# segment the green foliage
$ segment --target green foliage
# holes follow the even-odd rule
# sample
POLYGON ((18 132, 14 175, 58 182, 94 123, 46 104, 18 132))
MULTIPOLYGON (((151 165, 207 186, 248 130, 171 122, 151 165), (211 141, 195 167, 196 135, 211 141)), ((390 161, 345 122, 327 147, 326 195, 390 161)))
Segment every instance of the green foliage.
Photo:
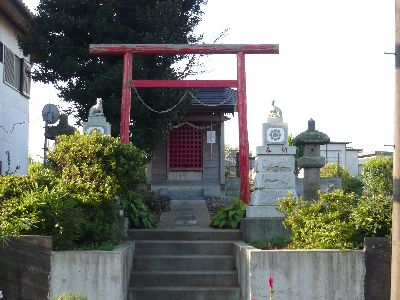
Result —
POLYGON ((319 194, 319 199, 310 203, 301 198, 299 200, 290 194, 286 197, 279 200, 279 204, 278 211, 282 212, 284 216, 283 225, 292 232, 292 246, 297 248, 348 249, 361 248, 364 236, 384 236, 390 234, 391 222, 391 201, 382 197, 364 197, 358 198, 356 194, 352 193, 346 193, 342 190, 337 190, 331 193, 319 194))
POLYGON ((171 206, 171 199, 167 196, 160 195, 154 192, 150 191, 140 191, 140 194, 142 198, 144 203, 153 214, 158 215, 162 213, 163 212, 169 211, 171 206))
POLYGON ((126 195, 121 198, 121 202, 123 207, 127 214, 130 223, 132 227, 137 228, 154 228, 156 224, 154 219, 149 209, 145 204, 139 192, 133 191, 129 191, 126 195))
POLYGON ((268 250, 281 249, 287 248, 290 242, 290 239, 283 237, 276 237, 271 239, 265 240, 256 240, 251 242, 250 245, 251 245, 256 248, 264 250, 268 250))
MULTIPOLYGON (((202 38, 194 35, 193 30, 202 17, 201 6, 207 0, 170 0, 166 1, 150 0, 129 0, 101 1, 95 0, 75 1, 41 0, 37 8, 37 13, 30 25, 30 34, 20 39, 20 45, 24 52, 34 54, 32 61, 37 65, 32 71, 32 80, 55 84, 62 98, 73 105, 77 112, 78 119, 82 121, 86 118, 89 108, 94 104, 96 97, 101 97, 105 100, 103 104, 108 120, 112 125, 113 135, 118 134, 120 120, 122 59, 120 56, 103 56, 95 57, 89 54, 89 44, 186 44, 199 42, 202 38)), ((134 95, 130 119, 135 120, 130 129, 132 142, 142 149, 152 150, 166 135, 170 123, 178 118, 185 106, 166 114, 156 114, 151 112, 140 103, 134 95)), ((139 79, 179 79, 191 73, 192 66, 196 64, 196 59, 188 60, 183 56, 135 55, 135 70, 139 70, 139 79), (175 70, 173 65, 184 59, 190 62, 186 68, 180 72, 175 70)), ((148 89, 140 90, 140 94, 147 103, 158 110, 165 110, 176 104, 183 92, 175 89, 148 89)))
POLYGON ((295 145, 294 141, 295 137, 294 136, 290 134, 288 137, 288 145, 291 146, 296 146, 295 163, 295 174, 299 174, 301 168, 298 167, 297 160, 302 157, 303 157, 304 149, 304 145, 295 145))
POLYGON ((48 157, 50 167, 55 170, 56 174, 60 178, 68 192, 77 196, 85 203, 91 203, 114 200, 116 196, 126 192, 130 189, 134 189, 145 180, 145 157, 144 153, 131 144, 121 144, 118 139, 103 135, 96 132, 90 135, 76 133, 73 135, 59 137, 54 147, 48 157))
MULTIPOLYGON (((89 136, 77 134, 60 138, 54 148, 50 151, 48 169, 39 163, 32 163, 29 167, 27 176, 0 176, 0 240, 4 243, 8 236, 13 236, 21 234, 32 234, 49 235, 53 237, 53 246, 55 250, 96 247, 116 242, 116 235, 119 223, 118 211, 120 207, 116 197, 131 190, 135 190, 144 179, 145 169, 145 155, 131 144, 122 145, 117 139, 95 133, 89 136)), ((143 227, 155 227, 150 218, 145 215, 150 213, 140 199, 129 206, 129 213, 135 214, 135 223, 143 227)))
POLYGON ((66 292, 68 293, 63 293, 52 297, 51 300, 86 300, 88 299, 85 295, 81 294, 71 293, 73 292, 66 292))
POLYGON ((365 192, 370 195, 379 195, 389 197, 391 197, 393 193, 393 157, 377 157, 366 161, 363 165, 362 177, 364 182, 365 188, 365 192))
POLYGON ((341 177, 342 179, 342 187, 345 192, 349 193, 353 192, 357 194, 357 195, 361 195, 363 191, 363 183, 360 179, 356 177, 351 175, 347 170, 339 166, 335 163, 329 163, 320 169, 320 177, 322 178, 335 177, 341 177))
POLYGON ((233 204, 222 209, 214 215, 212 216, 211 221, 211 226, 217 228, 223 228, 236 229, 240 227, 241 220, 245 215, 247 205, 239 199, 233 202, 233 204))

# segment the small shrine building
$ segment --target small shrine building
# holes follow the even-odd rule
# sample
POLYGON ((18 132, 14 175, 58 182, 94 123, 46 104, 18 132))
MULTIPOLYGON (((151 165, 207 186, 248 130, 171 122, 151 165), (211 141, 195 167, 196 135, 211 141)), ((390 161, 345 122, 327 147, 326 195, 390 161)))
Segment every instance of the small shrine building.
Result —
POLYGON ((170 130, 167 140, 158 146, 153 153, 152 160, 148 171, 148 183, 153 191, 175 198, 183 198, 187 199, 199 197, 221 196, 225 195, 224 122, 229 120, 229 114, 233 115, 236 111, 237 95, 235 90, 228 88, 206 88, 195 91, 191 106, 185 115, 183 122, 170 130))

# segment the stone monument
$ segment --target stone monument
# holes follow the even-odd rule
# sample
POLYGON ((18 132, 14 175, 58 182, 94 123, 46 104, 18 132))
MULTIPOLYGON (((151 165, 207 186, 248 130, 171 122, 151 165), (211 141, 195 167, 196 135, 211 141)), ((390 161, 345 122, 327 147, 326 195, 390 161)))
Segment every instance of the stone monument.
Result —
POLYGON ((106 116, 105 118, 102 105, 102 101, 101 97, 96 99, 96 104, 90 108, 89 112, 88 121, 83 123, 83 128, 84 132, 86 132, 90 134, 93 130, 95 130, 102 134, 107 135, 111 135, 111 127, 110 123, 106 121, 106 116))
POLYGON ((308 130, 305 131, 296 136, 294 140, 295 145, 304 145, 303 157, 298 159, 298 166, 304 169, 303 189, 304 197, 306 200, 310 201, 318 197, 318 190, 320 190, 320 168, 325 165, 325 158, 320 156, 320 146, 330 142, 330 138, 325 133, 315 130, 315 121, 311 118, 308 122, 308 130))
POLYGON ((57 136, 62 135, 71 135, 75 133, 76 129, 72 126, 68 124, 68 115, 64 114, 61 114, 59 119, 59 123, 55 126, 46 126, 45 129, 45 135, 48 139, 53 140, 55 140, 57 136))
POLYGON ((255 166, 256 173, 254 183, 255 190, 252 195, 250 204, 246 211, 246 218, 243 219, 242 228, 244 232, 244 239, 248 241, 259 239, 269 239, 278 236, 283 236, 287 235, 282 226, 282 215, 275 209, 278 205, 277 199, 287 196, 288 192, 292 193, 297 197, 295 189, 295 159, 296 147, 288 145, 288 125, 283 122, 282 110, 275 105, 275 101, 272 101, 272 106, 266 122, 262 125, 263 145, 256 148, 257 156, 255 166))

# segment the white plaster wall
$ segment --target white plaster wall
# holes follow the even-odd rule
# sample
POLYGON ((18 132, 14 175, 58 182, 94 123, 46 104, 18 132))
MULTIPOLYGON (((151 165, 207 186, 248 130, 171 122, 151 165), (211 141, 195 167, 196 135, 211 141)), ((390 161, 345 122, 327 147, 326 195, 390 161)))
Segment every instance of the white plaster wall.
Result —
POLYGON ((348 171, 351 175, 359 177, 358 176, 360 175, 359 171, 358 160, 358 151, 356 150, 346 150, 346 158, 347 166, 346 166, 348 171))
POLYGON ((134 242, 127 242, 112 251, 58 251, 52 253, 51 264, 50 293, 50 297, 54 296, 61 293, 70 291, 85 294, 89 300, 126 300, 133 260, 134 250, 134 242))
MULTIPOLYGON (((19 91, 4 83, 3 70, 4 72, 4 64, 0 62, 0 124, 4 129, 0 127, 0 159, 3 165, 3 174, 7 169, 7 159, 5 151, 10 151, 11 157, 11 171, 14 171, 17 166, 21 166, 17 174, 27 174, 28 160, 28 132, 29 110, 29 99, 22 95, 19 91)), ((8 48, 14 52, 17 56, 22 57, 23 55, 17 44, 17 32, 10 22, 6 20, 5 16, 0 13, 0 41, 8 48)))
POLYGON ((320 145, 320 155, 326 159, 326 163, 332 162, 337 163, 337 153, 335 154, 329 151, 337 151, 339 154, 340 166, 345 168, 346 164, 346 145, 345 143, 329 144, 331 143, 324 145, 320 145), (328 153, 325 152, 328 151, 328 153))
POLYGON ((276 250, 264 251, 237 243, 234 248, 241 287, 241 296, 243 300, 255 300, 269 299, 268 277, 271 273, 274 280, 274 300, 364 300, 364 292, 365 263, 363 251, 310 250, 276 250))

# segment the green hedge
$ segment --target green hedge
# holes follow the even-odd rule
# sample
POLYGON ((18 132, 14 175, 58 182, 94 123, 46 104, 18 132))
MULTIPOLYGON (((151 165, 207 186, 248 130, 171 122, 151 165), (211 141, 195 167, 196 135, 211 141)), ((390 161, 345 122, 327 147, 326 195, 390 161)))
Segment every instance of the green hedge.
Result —
MULTIPOLYGON (((136 191, 145 178, 145 170, 146 158, 144 153, 131 144, 121 144, 118 139, 96 133, 89 135, 77 133, 71 136, 61 136, 49 154, 49 163, 47 167, 37 163, 30 164, 27 176, 0 176, 0 239, 9 236, 24 234, 52 235, 53 239, 53 247, 57 250, 100 245, 112 241, 117 242, 116 234, 119 222, 119 212, 121 205, 117 199, 122 196, 136 191)), ((144 227, 150 224, 146 223, 144 227)))
POLYGON ((342 190, 337 190, 331 193, 319 194, 319 199, 314 201, 308 202, 302 198, 298 199, 290 194, 286 197, 279 200, 279 204, 278 211, 282 212, 284 216, 283 225, 292 232, 292 247, 296 248, 321 249, 355 249, 362 248, 364 237, 379 236, 389 236, 391 228, 391 209, 392 203, 390 199, 380 196, 368 197, 364 196, 360 197, 353 193, 347 193, 342 190))

